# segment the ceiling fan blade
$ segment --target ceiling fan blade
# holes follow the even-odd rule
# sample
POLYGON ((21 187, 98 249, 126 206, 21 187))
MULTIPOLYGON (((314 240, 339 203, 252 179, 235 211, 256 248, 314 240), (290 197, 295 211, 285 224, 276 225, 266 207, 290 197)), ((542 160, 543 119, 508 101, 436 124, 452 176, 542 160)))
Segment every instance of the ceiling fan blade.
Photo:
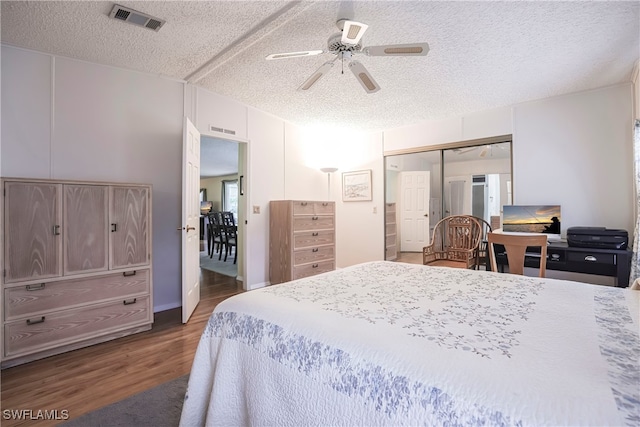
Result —
POLYGON ((367 93, 374 93, 380 90, 380 87, 371 75, 361 63, 357 61, 353 61, 348 64, 350 69, 367 93))
POLYGON ((298 89, 299 90, 304 91, 309 90, 312 86, 316 84, 318 80, 326 74, 334 65, 334 61, 327 61, 309 77, 298 89))
POLYGON ((392 45, 371 46, 363 49, 364 53, 369 56, 425 56, 429 51, 429 45, 426 43, 416 43, 392 45))
POLYGON ((473 151, 477 149, 477 147, 471 147, 469 148, 463 149, 457 148, 453 149, 454 152, 459 155, 464 154, 468 152, 473 151))
POLYGON ((292 52, 285 53, 271 54, 266 57, 267 60, 284 59, 296 57, 308 56, 317 55, 325 52, 322 50, 314 50, 310 51, 292 52))
POLYGON ((346 20, 348 21, 344 21, 344 26, 342 32, 342 36, 341 40, 343 44, 352 45, 357 45, 364 33, 367 29, 368 25, 362 23, 346 20))

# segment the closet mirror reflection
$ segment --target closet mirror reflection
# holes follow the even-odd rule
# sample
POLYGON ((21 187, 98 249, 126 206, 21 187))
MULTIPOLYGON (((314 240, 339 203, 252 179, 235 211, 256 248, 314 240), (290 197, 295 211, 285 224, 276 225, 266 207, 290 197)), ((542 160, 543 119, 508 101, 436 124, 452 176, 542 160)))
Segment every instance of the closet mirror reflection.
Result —
POLYGON ((429 244, 434 226, 442 218, 451 215, 473 215, 491 223, 491 217, 500 217, 502 205, 512 205, 512 176, 511 141, 462 146, 427 151, 385 156, 385 223, 386 245, 385 258, 389 260, 396 259, 398 252, 422 252, 422 248, 429 244))

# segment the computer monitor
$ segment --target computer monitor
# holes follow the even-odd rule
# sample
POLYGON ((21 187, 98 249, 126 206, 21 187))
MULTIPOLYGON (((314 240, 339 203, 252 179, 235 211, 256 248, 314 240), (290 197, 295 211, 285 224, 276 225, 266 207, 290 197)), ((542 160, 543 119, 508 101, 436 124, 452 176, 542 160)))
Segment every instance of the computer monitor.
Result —
POLYGON ((560 239, 561 231, 561 209, 560 205, 503 205, 503 211, 502 232, 540 233, 548 234, 549 240, 556 240, 560 239))

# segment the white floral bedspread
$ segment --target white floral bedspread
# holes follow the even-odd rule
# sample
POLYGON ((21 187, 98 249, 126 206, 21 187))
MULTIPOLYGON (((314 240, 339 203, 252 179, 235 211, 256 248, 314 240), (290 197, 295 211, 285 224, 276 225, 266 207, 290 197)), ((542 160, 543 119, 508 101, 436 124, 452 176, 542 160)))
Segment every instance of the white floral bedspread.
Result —
POLYGON ((181 426, 220 425, 308 426, 313 425, 393 426, 522 425, 640 426, 640 291, 479 271, 431 267, 382 261, 366 263, 309 278, 236 295, 216 306, 197 349, 182 412, 181 426))

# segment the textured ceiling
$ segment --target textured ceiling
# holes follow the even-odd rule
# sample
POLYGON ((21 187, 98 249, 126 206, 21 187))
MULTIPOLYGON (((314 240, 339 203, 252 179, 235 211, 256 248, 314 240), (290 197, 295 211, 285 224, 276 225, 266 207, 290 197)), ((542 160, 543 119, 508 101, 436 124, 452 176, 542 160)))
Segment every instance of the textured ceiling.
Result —
POLYGON ((200 176, 203 178, 230 175, 238 173, 238 143, 231 141, 203 136, 201 139, 201 153, 200 176))
POLYGON ((290 2, 262 1, 247 2, 123 1, 118 4, 167 20, 159 33, 107 18, 114 2, 1 1, 1 39, 6 44, 186 80, 301 125, 316 124, 378 130, 482 110, 629 81, 634 63, 640 56, 640 2, 604 2, 582 1, 561 2, 519 1, 497 2, 422 1, 290 2), (341 16, 370 25, 362 41, 364 46, 428 41, 431 50, 426 57, 358 57, 383 89, 374 94, 366 94, 349 70, 341 75, 339 63, 307 93, 295 90, 332 54, 266 62, 267 54, 294 51, 325 49, 328 37, 338 31, 335 22, 341 16))

